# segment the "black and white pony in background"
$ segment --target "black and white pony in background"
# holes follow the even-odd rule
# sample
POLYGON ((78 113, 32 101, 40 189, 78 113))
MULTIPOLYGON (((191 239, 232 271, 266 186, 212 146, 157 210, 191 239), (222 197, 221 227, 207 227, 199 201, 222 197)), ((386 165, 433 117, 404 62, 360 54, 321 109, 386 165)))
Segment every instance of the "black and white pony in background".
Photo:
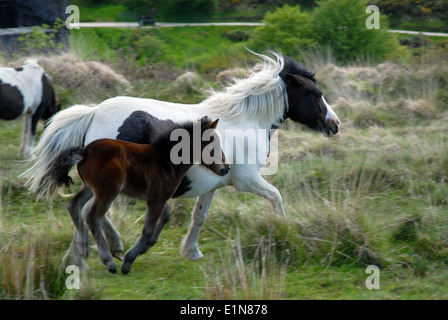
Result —
MULTIPOLYGON (((286 217, 280 192, 259 174, 267 162, 269 150, 253 161, 237 161, 238 154, 248 154, 248 144, 233 145, 224 141, 237 139, 249 129, 267 133, 258 137, 259 145, 269 145, 270 129, 275 128, 287 119, 301 123, 328 136, 332 136, 338 132, 340 121, 337 115, 327 103, 317 86, 314 74, 308 71, 291 58, 285 58, 280 54, 272 53, 272 57, 257 55, 262 61, 262 68, 246 79, 239 80, 222 91, 213 93, 199 104, 181 104, 148 99, 121 96, 109 99, 94 107, 76 105, 62 111, 52 118, 35 149, 35 158, 33 165, 23 174, 31 191, 36 192, 40 197, 55 193, 55 187, 48 178, 52 163, 59 153, 68 148, 86 145, 95 140, 102 138, 109 138, 149 144, 171 124, 198 119, 204 116, 220 120, 217 129, 220 133, 220 141, 226 157, 231 165, 230 173, 224 176, 219 176, 210 172, 199 165, 193 165, 184 177, 173 197, 197 197, 189 230, 181 245, 181 252, 183 256, 192 260, 200 259, 203 255, 198 247, 198 237, 214 194, 215 190, 226 185, 233 185, 237 190, 256 194, 268 200, 276 213, 286 217), (228 131, 234 135, 228 136, 228 131)), ((84 185, 68 204, 68 210, 72 215, 85 214, 92 204, 93 194, 84 185)), ((103 227, 110 250, 117 257, 121 257, 124 248, 119 234, 109 220, 105 216, 103 227)), ((85 243, 80 240, 85 230, 78 230, 71 247, 72 252, 87 252, 85 243)), ((82 265, 84 257, 80 256, 77 263, 82 265)), ((165 210, 169 215, 169 209, 166 205, 165 210)))
POLYGON ((0 119, 7 120, 14 120, 25 115, 25 120, 19 153, 20 157, 29 158, 33 150, 37 124, 40 118, 45 121, 57 113, 60 109, 60 104, 57 103, 55 93, 52 85, 45 73, 43 68, 34 60, 27 60, 26 64, 20 67, 12 68, 0 68, 0 119))

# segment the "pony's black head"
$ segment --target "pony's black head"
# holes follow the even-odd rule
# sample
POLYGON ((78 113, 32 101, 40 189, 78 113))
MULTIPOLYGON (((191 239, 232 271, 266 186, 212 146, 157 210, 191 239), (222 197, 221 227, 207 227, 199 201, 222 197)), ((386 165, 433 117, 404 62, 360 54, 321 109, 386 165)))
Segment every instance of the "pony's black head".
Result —
POLYGON ((300 65, 292 58, 284 57, 284 67, 281 72, 280 76, 286 85, 286 90, 288 97, 288 106, 285 112, 284 119, 289 118, 294 121, 304 124, 313 129, 320 131, 327 136, 331 136, 337 133, 340 121, 336 114, 326 102, 320 90, 316 85, 315 73, 310 72, 300 65))

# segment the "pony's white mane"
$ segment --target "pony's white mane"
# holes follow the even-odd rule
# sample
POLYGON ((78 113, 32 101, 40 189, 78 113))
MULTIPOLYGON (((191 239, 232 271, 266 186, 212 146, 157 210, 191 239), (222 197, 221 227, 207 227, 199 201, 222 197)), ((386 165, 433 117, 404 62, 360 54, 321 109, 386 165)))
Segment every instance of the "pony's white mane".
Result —
POLYGON ((261 58, 262 66, 261 70, 254 73, 248 78, 244 79, 236 80, 234 84, 226 88, 221 92, 215 92, 200 104, 204 105, 211 116, 220 117, 237 121, 257 120, 263 123, 269 123, 278 125, 283 116, 285 107, 287 103, 286 90, 284 83, 279 75, 283 68, 284 64, 284 60, 282 55, 278 53, 272 53, 274 59, 264 55, 259 54, 252 52, 261 58))

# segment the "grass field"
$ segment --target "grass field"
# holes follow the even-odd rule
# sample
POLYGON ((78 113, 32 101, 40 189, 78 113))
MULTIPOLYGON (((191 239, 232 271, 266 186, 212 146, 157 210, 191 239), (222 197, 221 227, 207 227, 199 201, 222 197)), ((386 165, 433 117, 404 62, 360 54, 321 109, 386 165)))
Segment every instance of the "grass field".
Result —
MULTIPOLYGON (((343 123, 337 136, 329 139, 289 121, 279 129, 280 166, 276 175, 265 177, 282 193, 287 219, 275 216, 266 200, 250 194, 236 192, 231 186, 217 191, 199 240, 204 259, 195 262, 184 259, 179 253, 180 243, 188 228, 194 199, 170 200, 173 213, 158 242, 149 252, 137 259, 129 276, 106 272, 93 247, 87 262, 92 270, 81 274, 81 290, 68 290, 64 283, 68 276, 61 267, 61 260, 72 239, 73 225, 65 207, 68 198, 59 197, 52 203, 36 200, 24 187, 24 181, 18 177, 28 165, 17 157, 23 120, 0 123, 0 298, 11 299, 448 299, 448 163, 447 104, 448 64, 437 60, 406 66, 388 62, 378 65, 359 64, 341 67, 326 57, 306 59, 307 65, 316 70, 320 87, 343 123), (370 290, 365 286, 368 265, 379 266, 381 288, 370 290)), ((52 58, 53 64, 42 58, 66 107, 69 103, 96 103, 107 97, 125 92, 130 95, 193 103, 205 98, 204 88, 211 86, 218 88, 212 68, 201 69, 214 58, 196 55, 201 68, 193 68, 187 63, 169 67, 156 64, 141 67, 126 65, 120 57, 101 55, 96 56, 104 65, 90 64, 82 49, 70 56, 52 58), (188 70, 199 72, 201 89, 179 91, 173 84, 176 75, 188 70), (172 78, 136 75, 140 67, 157 74, 173 73, 172 78), (93 69, 97 72, 85 84, 83 71, 93 69), (117 75, 114 71, 122 72, 129 80, 117 75)), ((142 230, 145 207, 143 202, 120 198, 108 214, 121 233, 126 249, 133 245, 142 230)), ((248 54, 235 49, 242 57, 241 66, 247 63, 248 54)), ((213 40, 212 35, 189 32, 213 40)), ((71 191, 76 191, 80 184, 78 179, 71 191)), ((175 52, 170 45, 165 54, 175 52)), ((166 33, 166 44, 172 35, 166 33)), ((83 50, 91 50, 92 42, 83 50)))

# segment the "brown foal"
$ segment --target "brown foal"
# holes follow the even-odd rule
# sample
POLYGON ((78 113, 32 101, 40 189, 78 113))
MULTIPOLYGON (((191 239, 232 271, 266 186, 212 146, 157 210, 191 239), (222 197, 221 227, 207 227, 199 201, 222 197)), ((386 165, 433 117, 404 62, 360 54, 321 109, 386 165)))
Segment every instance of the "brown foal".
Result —
MULTIPOLYGON (((49 178, 59 185, 65 184, 69 186, 72 181, 68 174, 72 166, 77 163, 78 172, 85 186, 79 193, 93 192, 93 199, 87 203, 85 220, 97 244, 100 258, 110 272, 116 273, 116 265, 111 252, 101 230, 103 219, 108 209, 120 193, 133 198, 145 200, 147 205, 144 227, 140 237, 134 245, 125 255, 121 270, 123 274, 127 274, 138 255, 145 253, 149 248, 155 244, 163 227, 169 219, 170 211, 164 209, 166 203, 178 188, 182 178, 193 164, 192 153, 188 163, 173 164, 171 160, 171 149, 179 142, 170 140, 171 130, 165 133, 151 145, 137 144, 120 140, 102 139, 94 141, 83 148, 77 147, 65 150, 54 160, 49 178)), ((201 154, 205 147, 213 141, 213 152, 221 155, 220 160, 211 163, 205 162, 201 156, 200 164, 217 174, 222 176, 228 173, 229 169, 215 130, 218 120, 212 122, 207 118, 202 118, 200 127, 201 135, 207 130, 211 129, 213 138, 208 141, 201 141, 201 154)), ((87 233, 83 231, 83 220, 79 215, 79 210, 69 210, 76 228, 83 240, 82 244, 87 245, 88 239, 87 233)), ((171 129, 183 129, 193 138, 193 122, 187 122, 171 129)), ((193 148, 193 139, 189 139, 191 151, 193 148)), ((81 253, 88 249, 80 249, 81 253)))

